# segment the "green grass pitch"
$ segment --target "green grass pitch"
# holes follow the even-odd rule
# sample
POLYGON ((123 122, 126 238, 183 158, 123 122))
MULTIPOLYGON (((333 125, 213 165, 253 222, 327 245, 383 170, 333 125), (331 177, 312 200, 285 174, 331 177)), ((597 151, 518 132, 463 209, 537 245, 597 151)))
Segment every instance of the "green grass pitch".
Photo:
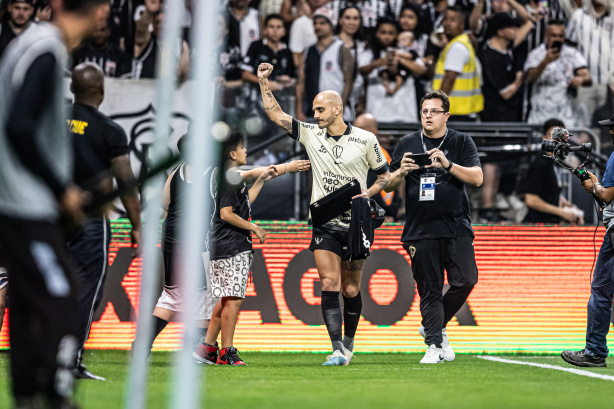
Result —
MULTIPOLYGON (((249 367, 199 366, 203 394, 201 406, 209 408, 279 408, 290 409, 313 408, 319 409, 334 408, 417 408, 604 408, 613 407, 614 382, 553 370, 481 360, 474 355, 458 354, 455 361, 436 365, 419 365, 422 354, 357 354, 350 365, 345 367, 321 367, 326 355, 301 353, 247 353, 241 354, 249 367)), ((106 382, 84 380, 78 384, 76 399, 84 409, 121 409, 128 367, 128 357, 126 351, 87 351, 85 362, 93 372, 107 378, 106 382)), ((154 352, 151 358, 148 407, 152 409, 169 407, 173 352, 154 352)), ((0 408, 11 408, 8 375, 8 354, 3 352, 0 356, 0 408)), ((535 362, 571 368, 557 356, 502 355, 501 357, 519 361, 535 362)), ((609 358, 610 368, 589 370, 600 374, 614 376, 614 358, 609 358)))

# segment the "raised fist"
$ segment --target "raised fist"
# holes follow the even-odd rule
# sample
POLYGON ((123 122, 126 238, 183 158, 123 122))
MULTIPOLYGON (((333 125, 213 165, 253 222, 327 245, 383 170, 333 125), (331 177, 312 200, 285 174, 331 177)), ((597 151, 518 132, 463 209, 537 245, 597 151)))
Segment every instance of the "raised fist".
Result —
POLYGON ((258 68, 258 72, 257 74, 258 78, 268 78, 272 72, 274 67, 271 64, 267 63, 261 63, 258 68))

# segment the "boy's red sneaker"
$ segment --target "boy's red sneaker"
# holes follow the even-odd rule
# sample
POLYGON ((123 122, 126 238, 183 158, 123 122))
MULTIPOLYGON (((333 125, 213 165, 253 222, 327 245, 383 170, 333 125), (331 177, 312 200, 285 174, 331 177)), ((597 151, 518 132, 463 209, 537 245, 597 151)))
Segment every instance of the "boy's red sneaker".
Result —
POLYGON ((219 356, 217 360, 217 365, 246 365, 241 359, 238 354, 238 350, 232 346, 227 348, 222 348, 219 353, 219 356))

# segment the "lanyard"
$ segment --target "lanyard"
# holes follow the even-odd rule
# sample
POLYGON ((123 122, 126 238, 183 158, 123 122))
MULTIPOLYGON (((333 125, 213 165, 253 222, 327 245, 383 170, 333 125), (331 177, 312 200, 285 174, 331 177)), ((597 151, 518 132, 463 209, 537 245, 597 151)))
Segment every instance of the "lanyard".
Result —
MULTIPOLYGON (((448 129, 446 129, 446 131, 442 140, 440 144, 437 148, 439 150, 445 141, 445 140, 447 137, 448 133, 448 129)), ((425 153, 427 153, 427 149, 423 138, 423 133, 421 130, 421 140, 423 148, 425 153)))

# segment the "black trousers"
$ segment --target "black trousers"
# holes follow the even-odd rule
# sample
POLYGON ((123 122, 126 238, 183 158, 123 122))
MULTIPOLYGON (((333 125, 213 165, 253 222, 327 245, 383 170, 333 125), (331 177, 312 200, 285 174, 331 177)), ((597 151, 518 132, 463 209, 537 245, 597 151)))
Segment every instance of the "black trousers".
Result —
POLYGON ((62 234, 57 225, 49 222, 16 219, 0 215, 0 249, 10 277, 8 295, 12 388, 15 398, 28 398, 41 393, 53 402, 72 394, 72 374, 70 370, 76 356, 75 319, 76 305, 75 281, 62 234))
POLYGON ((411 258, 413 275, 417 285, 418 292, 421 298, 420 305, 422 320, 426 335, 425 341, 427 345, 442 343, 442 330, 458 311, 467 299, 478 279, 478 272, 476 263, 472 237, 458 237, 456 238, 426 239, 402 243, 411 258), (450 287, 443 296, 444 276, 445 269, 450 287))
POLYGON ((83 355, 83 348, 88 338, 94 313, 101 301, 108 264, 108 250, 111 240, 110 223, 104 216, 90 217, 71 237, 66 243, 74 265, 78 284, 77 333, 79 349, 78 358, 80 363, 83 355))

